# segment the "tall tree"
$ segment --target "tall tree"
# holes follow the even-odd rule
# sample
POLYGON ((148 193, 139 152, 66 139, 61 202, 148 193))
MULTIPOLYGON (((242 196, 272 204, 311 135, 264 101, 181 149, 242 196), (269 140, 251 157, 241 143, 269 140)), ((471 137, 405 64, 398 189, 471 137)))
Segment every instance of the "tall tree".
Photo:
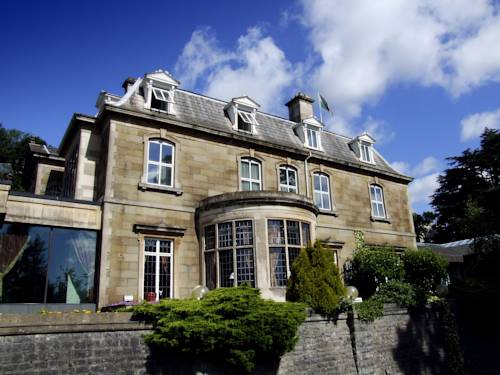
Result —
POLYGON ((486 129, 481 137, 480 148, 473 150, 467 149, 459 156, 448 158, 450 167, 439 178, 440 187, 436 190, 431 203, 435 210, 437 217, 435 238, 436 242, 445 242, 500 233, 500 131, 486 129))
POLYGON ((421 214, 413 213, 413 218, 415 230, 416 238, 418 242, 433 242, 432 236, 434 231, 433 230, 433 223, 436 218, 436 214, 431 211, 426 211, 421 214))
POLYGON ((22 176, 24 168, 26 154, 30 140, 32 140, 40 144, 47 144, 44 140, 40 138, 16 129, 5 129, 0 122, 0 163, 7 163, 11 164, 13 173, 12 182, 12 189, 15 190, 21 191, 25 190, 22 184, 22 176))

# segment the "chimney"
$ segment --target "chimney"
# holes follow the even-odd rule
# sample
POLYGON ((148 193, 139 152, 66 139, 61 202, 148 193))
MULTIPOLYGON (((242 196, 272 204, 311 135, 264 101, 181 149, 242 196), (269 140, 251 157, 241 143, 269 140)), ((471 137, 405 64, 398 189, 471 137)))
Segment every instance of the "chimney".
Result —
POLYGON ((310 97, 304 93, 298 92, 293 98, 289 100, 286 104, 289 110, 289 120, 299 123, 305 119, 313 116, 313 106, 314 100, 310 97))

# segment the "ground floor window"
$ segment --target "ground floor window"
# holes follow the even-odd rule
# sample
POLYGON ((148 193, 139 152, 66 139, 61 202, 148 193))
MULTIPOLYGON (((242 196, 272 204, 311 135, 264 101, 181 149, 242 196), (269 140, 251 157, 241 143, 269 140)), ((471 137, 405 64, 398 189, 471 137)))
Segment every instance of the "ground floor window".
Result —
POLYGON ((171 240, 152 238, 145 238, 144 245, 144 299, 151 300, 157 300, 172 297, 172 276, 173 278, 172 267, 173 245, 171 240))
POLYGON ((70 304, 95 303, 95 272, 97 231, 31 225, 22 223, 5 223, 0 225, 0 303, 65 303, 70 304))
POLYGON ((310 242, 310 224, 291 220, 269 219, 267 222, 268 234, 269 257, 270 273, 270 287, 286 287, 293 263, 300 253, 301 248, 310 242))
POLYGON ((213 289, 219 287, 230 287, 240 285, 245 283, 255 288, 254 245, 253 220, 236 220, 206 226, 204 229, 204 242, 205 278, 206 284, 209 289, 213 289))

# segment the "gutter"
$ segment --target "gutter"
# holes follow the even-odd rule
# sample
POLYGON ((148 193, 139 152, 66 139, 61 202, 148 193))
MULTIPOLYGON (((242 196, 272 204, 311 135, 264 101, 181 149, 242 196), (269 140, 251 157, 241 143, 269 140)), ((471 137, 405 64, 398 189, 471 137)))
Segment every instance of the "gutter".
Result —
POLYGON ((309 197, 309 176, 308 165, 307 161, 312 157, 312 155, 311 151, 309 151, 309 155, 304 159, 305 172, 306 178, 306 196, 309 197))

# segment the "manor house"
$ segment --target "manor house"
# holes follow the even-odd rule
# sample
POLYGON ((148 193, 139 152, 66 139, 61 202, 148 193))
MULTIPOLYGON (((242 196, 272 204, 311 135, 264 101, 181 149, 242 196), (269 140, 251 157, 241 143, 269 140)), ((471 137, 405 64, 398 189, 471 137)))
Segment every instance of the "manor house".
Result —
POLYGON ((301 248, 309 242, 319 239, 333 252, 340 269, 355 249, 355 232, 362 231, 367 244, 389 246, 397 250, 415 247, 415 237, 408 196, 408 184, 412 179, 395 171, 375 148, 375 140, 365 133, 351 139, 331 132, 313 115, 313 98, 299 92, 286 103, 289 119, 262 112, 259 103, 247 96, 236 97, 227 102, 181 89, 179 82, 166 71, 159 70, 139 78, 125 79, 123 96, 102 92, 98 95, 96 116, 74 114, 57 150, 31 143, 26 166, 29 192, 12 192, 8 181, 0 181, 0 312, 38 309, 97 308, 120 301, 188 297, 196 285, 203 284, 209 288, 230 287, 245 283, 258 287, 265 298, 283 301, 291 267, 301 248))

